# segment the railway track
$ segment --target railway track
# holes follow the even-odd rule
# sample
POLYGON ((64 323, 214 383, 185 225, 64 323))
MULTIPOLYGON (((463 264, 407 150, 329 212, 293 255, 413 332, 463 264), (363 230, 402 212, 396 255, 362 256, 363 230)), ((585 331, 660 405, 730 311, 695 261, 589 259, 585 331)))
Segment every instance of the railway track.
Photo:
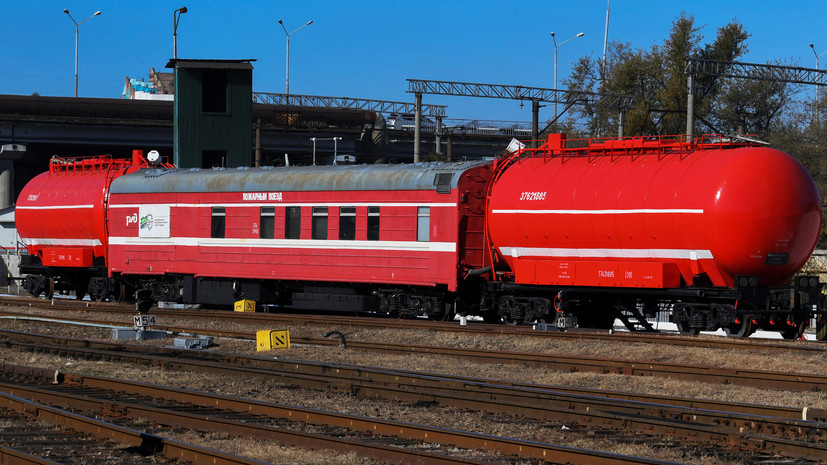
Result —
MULTIPOLYGON (((546 354, 404 344, 393 344, 355 341, 347 341, 347 347, 351 349, 402 354, 425 354, 459 358, 484 363, 515 364, 540 367, 567 372, 593 372, 605 374, 610 373, 633 376, 649 376, 719 384, 728 384, 776 390, 803 391, 827 391, 827 375, 728 368, 649 361, 640 361, 578 356, 565 356, 546 354)), ((255 333, 160 325, 154 328, 174 333, 196 333, 202 335, 255 340, 255 333)), ((323 338, 292 337, 292 343, 327 346, 343 343, 323 338)), ((113 321, 73 317, 74 321, 83 322, 87 324, 112 325, 113 321)), ((31 318, 25 314, 15 313, 20 318, 31 318)), ((11 315, 11 311, 4 314, 11 315)))
MULTIPOLYGON (((476 323, 461 327, 458 323, 427 320, 402 320, 383 318, 271 313, 256 312, 248 313, 217 310, 153 308, 151 313, 159 316, 236 322, 246 324, 269 325, 309 325, 329 326, 333 325, 353 327, 406 329, 457 332, 476 334, 499 335, 567 340, 582 340, 669 345, 702 348, 735 349, 775 352, 790 351, 798 353, 806 352, 819 353, 827 352, 827 343, 818 341, 793 341, 781 342, 774 339, 711 337, 688 337, 675 334, 614 332, 595 330, 576 330, 567 332, 534 330, 532 326, 516 326, 476 323)), ((70 311, 94 311, 123 315, 128 318, 135 314, 135 307, 123 304, 80 301, 69 299, 54 299, 50 301, 31 297, 18 297, 0 296, 0 306, 12 307, 27 306, 52 310, 63 309, 70 311)), ((2 310, 0 314, 11 315, 22 315, 17 310, 2 310)))
POLYGON ((84 465, 107 464, 146 464, 149 456, 152 463, 169 464, 191 463, 197 465, 262 465, 260 462, 193 445, 171 440, 149 433, 103 421, 25 399, 0 390, 0 419, 3 425, 0 429, 0 463, 7 464, 55 465, 72 464, 84 465))
MULTIPOLYGON (((707 410, 717 410, 736 413, 775 416, 780 418, 801 419, 827 423, 827 410, 815 408, 799 408, 759 405, 701 399, 694 399, 670 396, 654 395, 617 391, 612 391, 557 385, 544 387, 556 391, 573 394, 678 406, 707 410)), ((523 365, 542 365, 542 361, 535 361, 536 354, 525 354, 529 358, 521 358, 521 353, 473 350, 479 363, 511 363, 523 365)), ((159 326, 157 328, 176 334, 191 334, 251 340, 255 337, 252 333, 189 327, 159 326)), ((350 349, 380 351, 393 351, 401 353, 415 353, 418 346, 350 341, 350 349)), ((333 347, 342 343, 324 338, 294 337, 293 342, 300 344, 333 347)), ((468 350, 426 347, 437 355, 445 349, 446 355, 464 358, 468 350)), ((85 324, 111 325, 111 321, 73 317, 71 321, 79 321, 85 324)), ((47 319, 36 319, 42 323, 69 324, 69 321, 60 321, 47 319)), ((508 385, 531 387, 535 385, 509 382, 508 385)), ((20 318, 28 318, 27 314, 20 314, 20 318)), ((728 383, 727 379, 722 379, 722 383, 728 383)))
POLYGON ((168 426, 186 427, 205 432, 222 432, 241 437, 252 437, 311 448, 327 448, 344 452, 356 451, 361 455, 395 463, 472 464, 504 461, 495 457, 490 460, 470 459, 456 455, 472 448, 490 456, 492 452, 546 463, 570 463, 665 464, 670 462, 607 453, 406 423, 396 422, 197 392, 128 381, 67 373, 57 375, 47 370, 37 370, 26 367, 4 367, 14 374, 25 372, 26 376, 39 378, 40 384, 36 386, 0 383, 0 391, 48 404, 66 406, 89 411, 110 412, 124 418, 141 418, 168 426))
MULTIPOLYGON (((572 424, 587 428, 602 428, 663 437, 678 437, 684 440, 817 461, 827 455, 827 445, 823 445, 827 426, 823 421, 799 420, 762 415, 715 411, 672 405, 562 393, 546 386, 512 383, 501 383, 471 378, 378 369, 368 367, 285 360, 211 352, 175 350, 86 341, 68 340, 3 332, 0 336, 1 344, 28 350, 82 357, 159 365, 174 369, 201 370, 217 375, 263 376, 270 380, 279 379, 282 384, 319 389, 335 390, 410 402, 433 402, 438 404, 572 424)), ((824 411, 811 412, 806 418, 823 417, 824 411)))

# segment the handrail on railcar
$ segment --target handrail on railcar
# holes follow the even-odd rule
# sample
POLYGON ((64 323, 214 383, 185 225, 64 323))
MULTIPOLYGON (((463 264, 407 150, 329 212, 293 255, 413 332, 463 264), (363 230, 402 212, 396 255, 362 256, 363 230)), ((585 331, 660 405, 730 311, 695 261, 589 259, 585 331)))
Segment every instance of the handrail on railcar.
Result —
POLYGON ((546 159, 558 157, 568 158, 575 157, 658 155, 688 155, 696 150, 713 149, 723 149, 763 145, 753 136, 744 136, 732 137, 719 134, 706 134, 699 136, 675 135, 635 136, 627 137, 592 138, 580 139, 567 139, 565 134, 549 134, 548 139, 535 141, 524 141, 525 147, 511 155, 518 155, 520 160, 526 158, 542 157, 546 159))

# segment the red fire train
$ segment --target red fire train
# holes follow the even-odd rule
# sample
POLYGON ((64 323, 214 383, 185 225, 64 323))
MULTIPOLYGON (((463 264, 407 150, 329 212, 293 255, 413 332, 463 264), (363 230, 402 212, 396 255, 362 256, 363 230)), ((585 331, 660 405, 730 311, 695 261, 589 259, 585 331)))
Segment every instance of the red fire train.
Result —
POLYGON ((760 328, 780 331, 784 337, 799 338, 812 317, 824 317, 820 283, 816 277, 800 276, 788 283, 813 252, 821 226, 820 199, 812 178, 798 162, 781 151, 711 135, 693 139, 651 137, 599 140, 568 140, 556 133, 536 149, 525 149, 491 162, 186 170, 148 164, 137 153, 132 163, 105 159, 53 160, 50 171, 32 180, 21 193, 16 211, 19 234, 31 253, 21 268, 27 289, 34 294, 69 288, 98 299, 135 294, 142 310, 155 301, 228 305, 241 298, 292 308, 443 318, 455 313, 481 315, 488 321, 554 321, 560 327, 610 327, 617 317, 631 330, 653 330, 645 318, 666 311, 684 334, 723 328, 731 335, 745 336, 760 328))

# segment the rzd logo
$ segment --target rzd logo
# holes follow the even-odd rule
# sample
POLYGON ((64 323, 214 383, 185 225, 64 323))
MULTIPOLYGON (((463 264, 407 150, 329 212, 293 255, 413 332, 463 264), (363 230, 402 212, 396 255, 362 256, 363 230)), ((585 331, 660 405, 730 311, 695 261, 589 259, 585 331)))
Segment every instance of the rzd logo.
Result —
POLYGON ((141 218, 140 221, 139 229, 144 230, 142 229, 151 230, 152 228, 154 223, 152 214, 149 214, 141 218))

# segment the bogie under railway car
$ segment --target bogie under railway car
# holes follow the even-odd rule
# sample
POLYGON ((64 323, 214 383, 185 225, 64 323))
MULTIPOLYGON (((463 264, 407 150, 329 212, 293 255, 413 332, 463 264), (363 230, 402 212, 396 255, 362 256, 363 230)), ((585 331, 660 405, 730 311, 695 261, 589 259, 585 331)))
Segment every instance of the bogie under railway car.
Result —
POLYGON ((799 338, 813 316, 823 323, 822 285, 815 276, 794 276, 814 250, 821 224, 820 198, 811 177, 793 157, 768 147, 711 136, 692 139, 657 137, 570 141, 556 133, 536 149, 525 149, 492 162, 193 170, 148 165, 136 155, 134 168, 113 171, 54 170, 51 183, 34 180, 19 197, 18 214, 19 230, 33 257, 25 265, 27 289, 37 294, 56 282, 99 299, 134 289, 143 305, 156 301, 228 305, 242 297, 283 307, 440 318, 458 313, 484 316, 486 321, 549 321, 560 327, 610 328, 618 317, 630 330, 653 330, 645 318, 666 311, 684 334, 723 328, 729 335, 746 336, 760 328, 780 331, 784 337, 799 338), (71 211, 89 203, 58 194, 70 177, 99 177, 90 190, 105 199, 91 206, 104 228, 91 241, 89 233, 59 230, 62 223, 43 219, 56 209, 71 211), (91 260, 54 262, 53 255, 89 254, 91 260))

